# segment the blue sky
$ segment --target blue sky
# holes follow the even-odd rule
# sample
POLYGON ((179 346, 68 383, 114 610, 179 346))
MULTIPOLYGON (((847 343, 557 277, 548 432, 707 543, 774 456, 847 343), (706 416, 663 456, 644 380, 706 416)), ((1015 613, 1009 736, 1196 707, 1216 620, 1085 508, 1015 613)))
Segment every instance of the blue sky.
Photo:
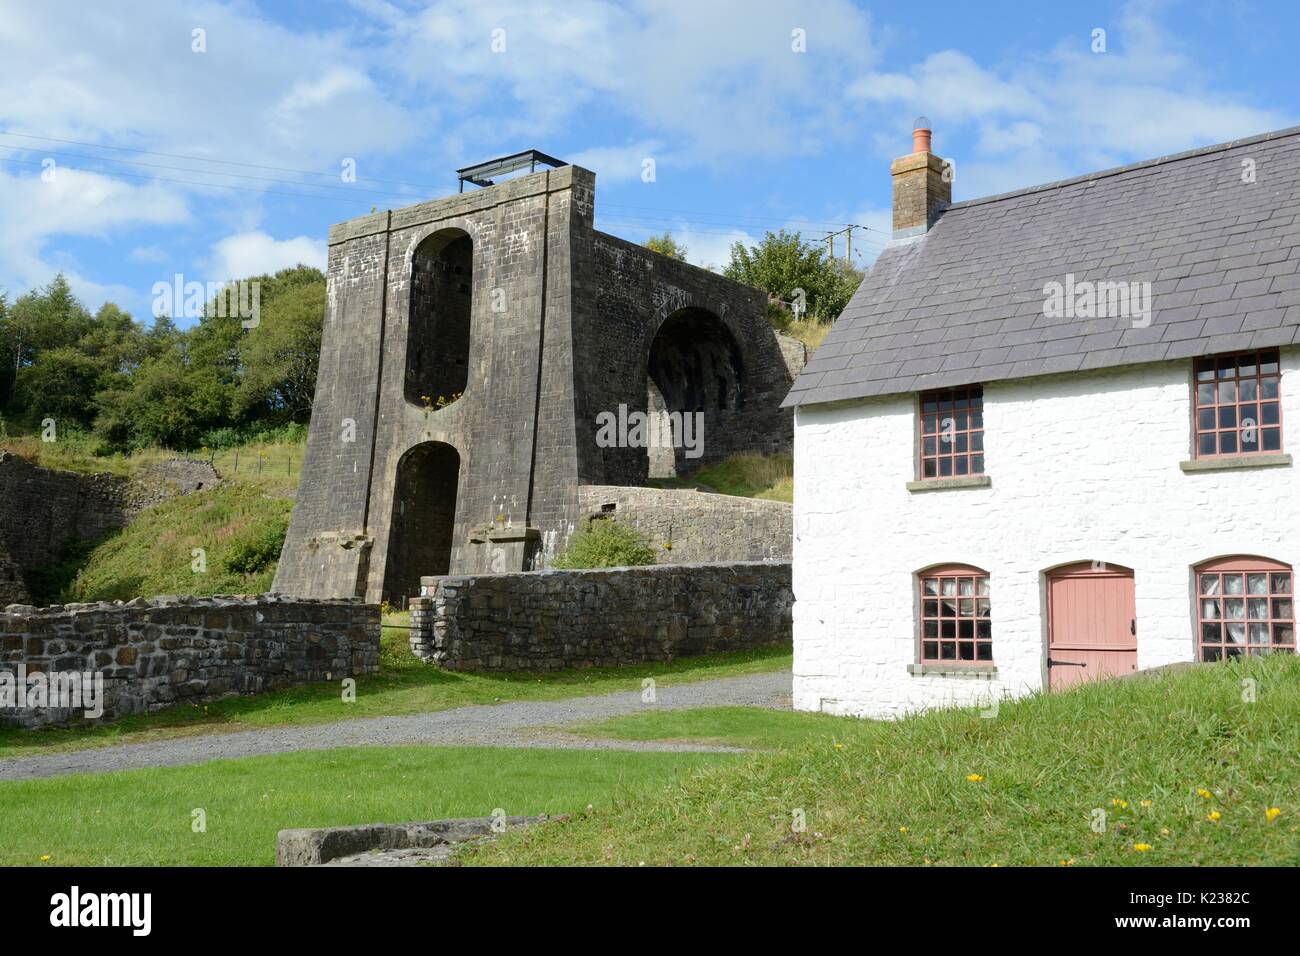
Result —
POLYGON ((854 256, 864 266, 889 235, 889 160, 909 150, 913 117, 931 117, 936 151, 956 162, 955 199, 981 196, 1300 123, 1293 40, 1300 34, 1300 5, 1289 3, 852 3, 847 0, 660 0, 618 3, 594 0, 412 2, 389 0, 171 3, 0 0, 0 286, 11 298, 63 271, 91 308, 109 299, 147 318, 153 284, 181 272, 187 280, 218 281, 304 262, 324 267, 326 230, 332 222, 455 192, 455 168, 531 146, 597 171, 597 227, 633 240, 671 229, 698 264, 723 264, 730 244, 787 226, 814 238, 855 223, 854 256), (348 159, 356 163, 355 183, 339 174, 348 159), (1105 30, 1105 52, 1093 52, 1096 29, 1105 30), (645 159, 654 159, 654 182, 641 178, 645 159), (205 51, 195 52, 194 31, 202 29, 205 51))

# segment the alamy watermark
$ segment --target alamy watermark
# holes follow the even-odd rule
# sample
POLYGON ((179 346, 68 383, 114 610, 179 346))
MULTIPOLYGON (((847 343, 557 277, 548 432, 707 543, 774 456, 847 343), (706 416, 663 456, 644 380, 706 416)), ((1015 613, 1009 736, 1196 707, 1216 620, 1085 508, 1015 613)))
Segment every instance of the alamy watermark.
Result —
POLYGON ((1113 281, 1076 281, 1074 273, 1067 273, 1064 283, 1054 280, 1047 282, 1043 288, 1044 299, 1043 313, 1046 318, 1131 318, 1133 328, 1148 328, 1151 323, 1152 290, 1150 281, 1117 282, 1113 281))
POLYGON ((228 316, 240 318, 245 329, 256 328, 260 323, 260 281, 233 280, 222 283, 212 282, 185 281, 184 274, 176 273, 171 283, 161 281, 154 284, 151 290, 153 296, 152 313, 157 318, 167 317, 172 319, 228 316))
POLYGON ((28 674, 25 663, 18 663, 16 672, 0 671, 0 709, 8 708, 27 709, 46 708, 82 711, 87 719, 97 719, 102 716, 104 707, 103 674, 97 671, 60 671, 50 674, 40 671, 28 674))
POLYGON ((629 412, 627 404, 619 404, 617 413, 605 410, 596 415, 597 434, 595 443, 602 448, 621 447, 644 448, 682 448, 688 460, 702 457, 704 436, 704 412, 663 412, 649 413, 636 410, 629 412))

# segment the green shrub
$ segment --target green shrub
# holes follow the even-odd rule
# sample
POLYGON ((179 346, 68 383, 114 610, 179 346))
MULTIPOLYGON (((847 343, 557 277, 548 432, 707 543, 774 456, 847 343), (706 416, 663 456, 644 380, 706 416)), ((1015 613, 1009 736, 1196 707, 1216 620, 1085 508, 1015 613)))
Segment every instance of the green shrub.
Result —
POLYGON ((652 565, 656 563, 655 553, 645 535, 633 528, 609 519, 599 519, 590 523, 570 536, 566 550, 551 561, 551 567, 562 569, 578 569, 652 565))
POLYGON ((286 515, 277 520, 262 524, 253 529, 247 537, 233 542, 224 562, 226 571, 241 574, 259 574, 278 561, 287 532, 288 516, 286 515))

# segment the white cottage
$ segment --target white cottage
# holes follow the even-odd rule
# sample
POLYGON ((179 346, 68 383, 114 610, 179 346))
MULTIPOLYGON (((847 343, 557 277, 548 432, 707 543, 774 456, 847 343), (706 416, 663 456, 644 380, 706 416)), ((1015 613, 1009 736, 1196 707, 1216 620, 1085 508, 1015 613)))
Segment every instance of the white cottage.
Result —
POLYGON ((931 706, 974 703, 1177 662, 1295 651, 1294 569, 1300 562, 1300 489, 1289 449, 1300 436, 1300 127, 989 198, 951 204, 944 162, 930 152, 930 130, 917 129, 913 153, 894 162, 894 236, 785 401, 795 408, 794 695, 797 709, 889 717, 931 706))

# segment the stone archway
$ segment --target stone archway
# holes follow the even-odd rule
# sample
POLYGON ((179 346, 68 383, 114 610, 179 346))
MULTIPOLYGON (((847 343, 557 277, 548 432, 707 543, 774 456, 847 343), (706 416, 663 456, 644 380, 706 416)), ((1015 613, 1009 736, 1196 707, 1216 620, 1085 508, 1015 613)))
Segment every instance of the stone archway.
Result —
POLYGON ((647 364, 647 414, 673 426, 671 432, 661 427, 658 433, 665 441, 648 448, 650 478, 681 476, 699 467, 708 453, 710 436, 720 448, 725 442, 725 430, 729 421, 734 419, 745 402, 744 366, 739 344, 722 320, 709 310, 689 305, 670 314, 660 327, 652 343, 647 364))
POLYGON ((453 446, 440 442, 425 442, 409 450, 398 463, 394 493, 387 559, 384 572, 383 597, 394 607, 405 608, 408 598, 420 595, 420 577, 450 573, 461 462, 460 455, 453 446))
POLYGON ((468 381, 472 299, 473 241, 464 230, 451 228, 436 231, 418 245, 412 256, 408 334, 404 391, 407 402, 424 407, 440 407, 456 400, 464 391, 468 381))

